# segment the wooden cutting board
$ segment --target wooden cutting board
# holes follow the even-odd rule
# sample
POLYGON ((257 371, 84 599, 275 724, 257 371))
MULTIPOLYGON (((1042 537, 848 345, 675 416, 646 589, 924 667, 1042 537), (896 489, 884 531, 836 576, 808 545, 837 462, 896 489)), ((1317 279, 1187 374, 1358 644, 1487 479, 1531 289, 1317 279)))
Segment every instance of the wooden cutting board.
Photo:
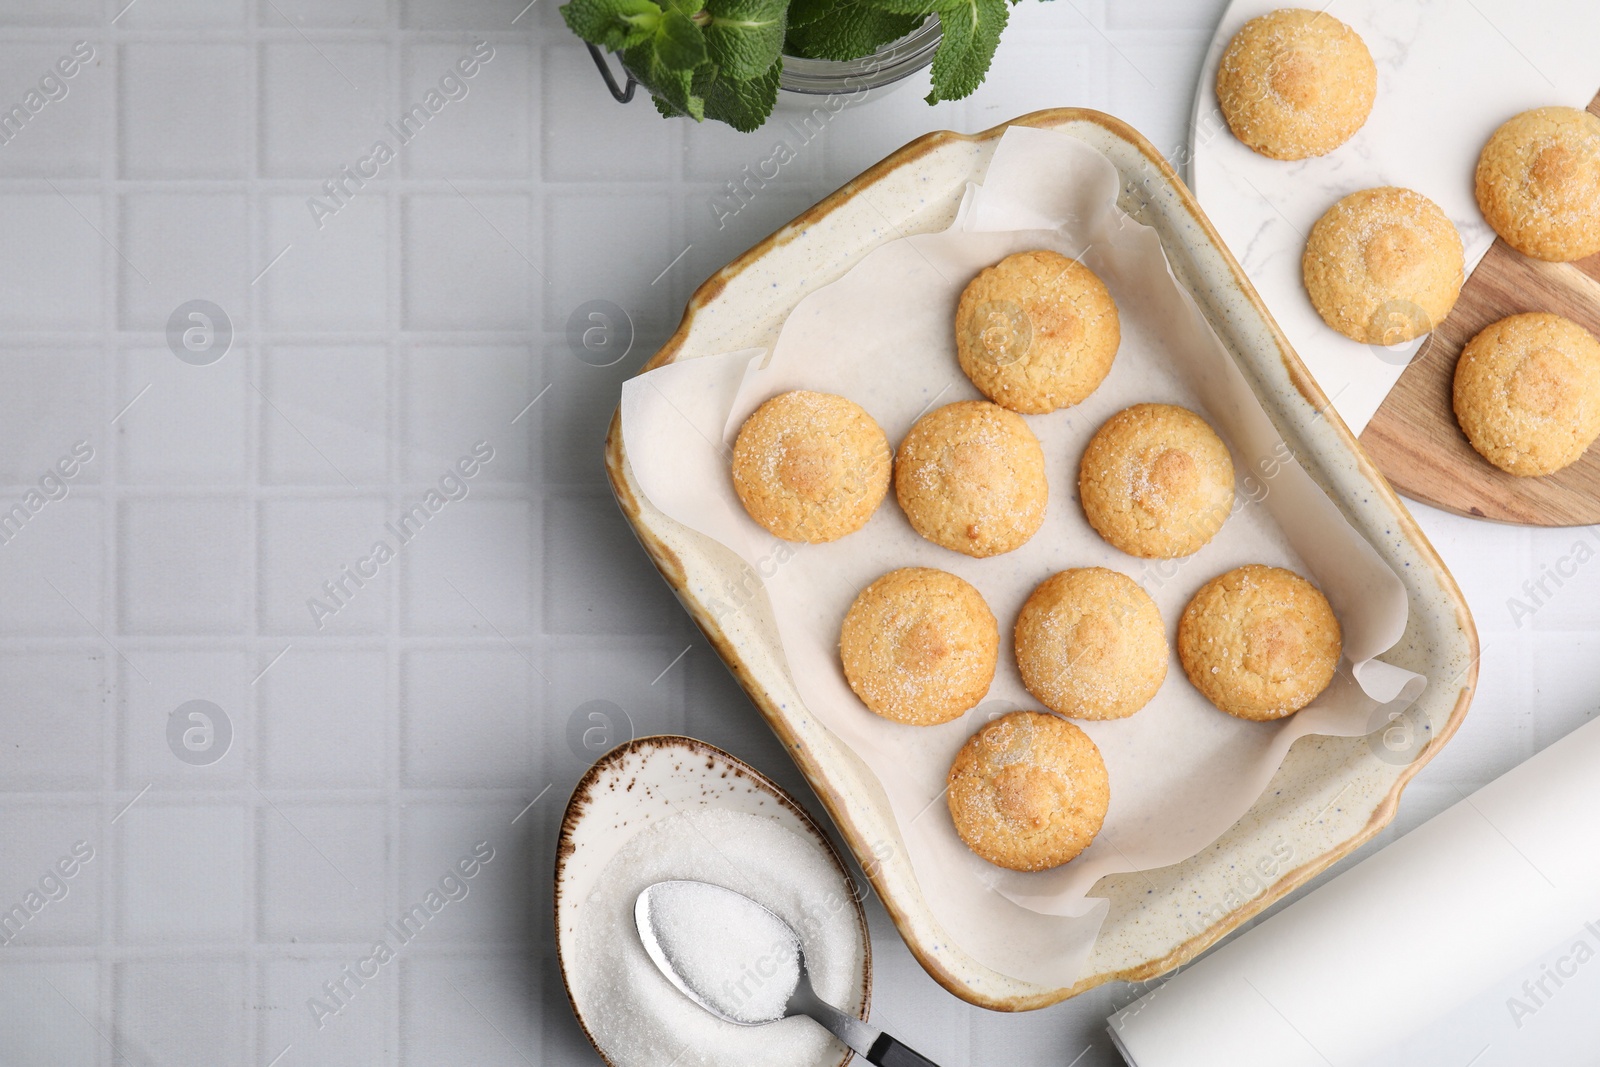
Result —
MULTIPOLYGON (((1455 366, 1462 348, 1477 332, 1500 318, 1521 312, 1542 311, 1563 315, 1600 337, 1600 255, 1572 263, 1548 263, 1525 257, 1498 238, 1467 281, 1452 312, 1423 345, 1360 436, 1361 443, 1395 489, 1407 497, 1460 514, 1504 522, 1548 526, 1600 524, 1600 442, 1571 466, 1546 477, 1524 478, 1507 474, 1492 466, 1473 449, 1455 421, 1451 403, 1455 366)), ((1600 117, 1599 94, 1587 109, 1600 117)))

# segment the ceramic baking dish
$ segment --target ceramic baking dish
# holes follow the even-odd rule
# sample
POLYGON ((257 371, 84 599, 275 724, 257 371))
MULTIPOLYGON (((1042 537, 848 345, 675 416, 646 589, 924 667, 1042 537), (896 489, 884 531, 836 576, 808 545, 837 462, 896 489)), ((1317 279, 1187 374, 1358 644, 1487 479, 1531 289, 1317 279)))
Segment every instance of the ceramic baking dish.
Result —
MULTIPOLYGON (((1286 442, 1351 523, 1400 577, 1409 598, 1408 626, 1400 642, 1381 659, 1427 677, 1424 694, 1399 720, 1375 722, 1368 738, 1304 737, 1294 744, 1260 801, 1218 840, 1193 858, 1167 868, 1103 877, 1090 895, 1109 898, 1110 909, 1083 975, 1070 986, 1050 987, 1007 976, 978 962, 947 937, 930 912, 879 784, 860 761, 807 711, 790 677, 760 582, 732 552, 663 516, 637 489, 623 444, 619 417, 613 420, 605 449, 609 477, 620 506, 647 552, 807 777, 871 880, 910 950, 937 981, 968 1002, 999 1010, 1040 1008, 1112 979, 1140 980, 1178 966, 1372 837, 1392 819, 1403 787, 1452 735, 1466 713, 1476 678, 1478 639, 1465 601, 1435 552, 1314 382, 1187 189, 1148 141, 1121 121, 1094 111, 1056 108, 1007 123, 1060 130, 1101 151, 1121 173, 1120 207, 1159 235, 1176 278, 1193 296, 1286 442), (731 588, 753 589, 747 609, 718 616, 710 608, 731 588)), ((694 294, 678 330, 643 368, 740 349, 771 346, 791 309, 809 292, 840 277, 871 250, 898 237, 948 228, 969 182, 980 181, 1005 125, 973 136, 939 132, 922 137, 876 165, 712 277, 694 294)))

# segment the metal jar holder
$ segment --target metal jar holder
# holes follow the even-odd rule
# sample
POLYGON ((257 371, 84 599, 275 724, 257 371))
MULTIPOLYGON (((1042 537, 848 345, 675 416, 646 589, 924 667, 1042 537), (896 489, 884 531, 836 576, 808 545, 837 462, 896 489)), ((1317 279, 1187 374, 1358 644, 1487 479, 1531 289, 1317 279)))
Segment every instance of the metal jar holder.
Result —
POLYGON ((610 93, 617 102, 626 104, 630 102, 634 96, 639 83, 619 62, 622 72, 626 77, 625 85, 620 83, 611 70, 604 52, 595 44, 589 43, 587 47, 596 66, 603 78, 610 93))

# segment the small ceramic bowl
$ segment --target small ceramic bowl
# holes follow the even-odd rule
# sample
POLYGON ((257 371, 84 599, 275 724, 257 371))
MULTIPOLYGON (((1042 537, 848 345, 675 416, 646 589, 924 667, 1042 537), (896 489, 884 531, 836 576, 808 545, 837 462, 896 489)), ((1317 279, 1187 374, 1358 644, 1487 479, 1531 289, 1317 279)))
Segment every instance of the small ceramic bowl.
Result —
MULTIPOLYGON (((658 821, 686 810, 711 807, 774 818, 784 827, 816 843, 847 886, 855 884, 825 834, 784 790, 738 758, 702 741, 683 736, 665 735, 639 738, 608 752, 580 779, 564 812, 557 846, 554 905, 558 957, 566 991, 578 1021, 604 1063, 613 1064, 586 1018, 604 1005, 580 1003, 573 975, 585 962, 574 950, 580 911, 610 860, 634 837, 658 821)), ((838 1007, 866 1021, 870 1007, 871 949, 864 910, 853 893, 851 910, 861 945, 861 973, 849 1002, 838 1007)), ((854 1054, 846 1050, 842 1056, 795 1067, 844 1067, 854 1054)))

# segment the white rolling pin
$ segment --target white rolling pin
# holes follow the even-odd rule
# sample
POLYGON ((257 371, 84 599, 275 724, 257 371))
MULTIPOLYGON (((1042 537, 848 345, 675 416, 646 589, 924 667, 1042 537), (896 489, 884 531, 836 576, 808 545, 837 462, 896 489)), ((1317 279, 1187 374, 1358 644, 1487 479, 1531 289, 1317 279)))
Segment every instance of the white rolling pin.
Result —
POLYGON ((1472 998, 1545 949, 1600 919, 1600 726, 1600 720, 1585 725, 1111 1017, 1108 1029, 1127 1062, 1139 1067, 1352 1067, 1472 998))

